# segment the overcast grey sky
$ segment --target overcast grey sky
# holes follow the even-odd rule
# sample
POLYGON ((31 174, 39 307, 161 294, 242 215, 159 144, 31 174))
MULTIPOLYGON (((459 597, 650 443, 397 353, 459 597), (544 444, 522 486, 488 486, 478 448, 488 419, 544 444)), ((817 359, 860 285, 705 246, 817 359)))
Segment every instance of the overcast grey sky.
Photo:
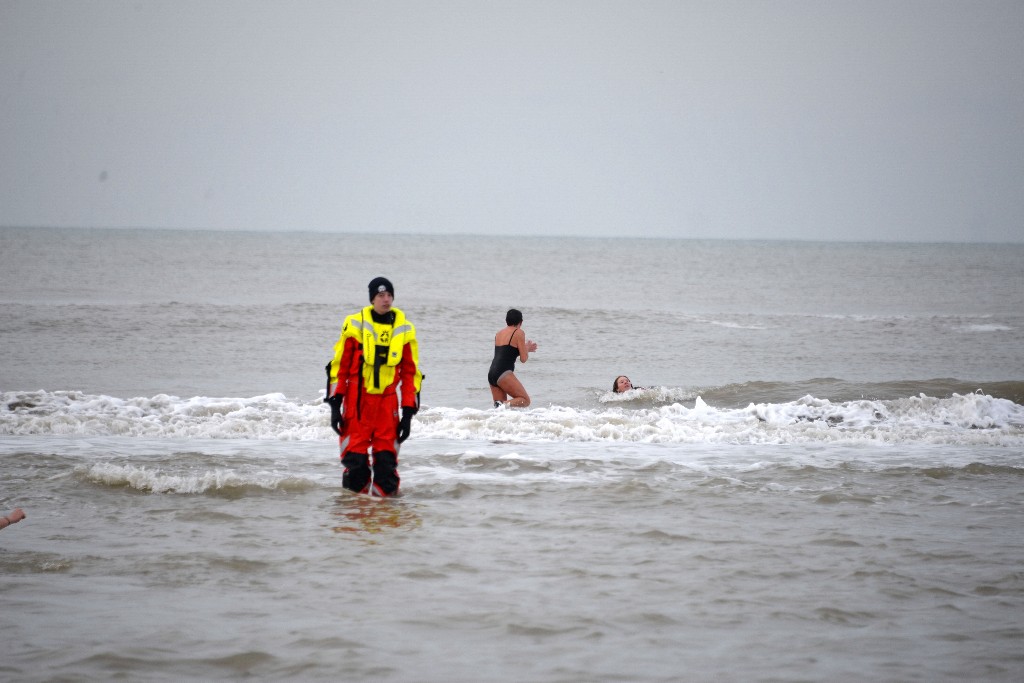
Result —
POLYGON ((1024 242, 1024 2, 1017 0, 682 1, 471 1, 459 2, 0 0, 0 225, 204 228, 657 237, 1024 242))

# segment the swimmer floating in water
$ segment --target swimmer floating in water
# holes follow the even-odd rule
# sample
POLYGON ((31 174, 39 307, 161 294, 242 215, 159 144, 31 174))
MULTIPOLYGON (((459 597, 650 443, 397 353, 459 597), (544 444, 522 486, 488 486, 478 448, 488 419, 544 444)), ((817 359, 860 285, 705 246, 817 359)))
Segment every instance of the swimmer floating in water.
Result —
POLYGON ((612 391, 615 393, 623 393, 633 389, 642 390, 646 389, 644 387, 634 386, 628 377, 624 375, 614 378, 612 391))

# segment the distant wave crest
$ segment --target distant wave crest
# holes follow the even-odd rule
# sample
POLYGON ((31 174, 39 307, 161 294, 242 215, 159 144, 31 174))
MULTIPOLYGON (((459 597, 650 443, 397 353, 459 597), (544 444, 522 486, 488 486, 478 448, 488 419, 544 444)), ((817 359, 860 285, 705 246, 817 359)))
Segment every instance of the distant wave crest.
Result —
POLYGON ((77 467, 75 471, 76 475, 96 484, 112 487, 125 487, 145 492, 191 494, 211 493, 227 497, 239 497, 252 490, 289 490, 298 491, 310 489, 315 484, 298 476, 281 475, 266 471, 252 472, 227 468, 202 468, 189 472, 177 472, 157 466, 150 467, 101 462, 77 467))

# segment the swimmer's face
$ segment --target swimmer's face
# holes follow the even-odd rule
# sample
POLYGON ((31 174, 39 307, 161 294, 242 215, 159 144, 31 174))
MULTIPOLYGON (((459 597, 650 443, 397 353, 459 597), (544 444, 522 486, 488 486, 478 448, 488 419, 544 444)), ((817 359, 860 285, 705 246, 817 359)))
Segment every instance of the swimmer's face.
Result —
POLYGON ((621 376, 616 379, 616 389, 618 393, 621 393, 632 389, 632 385, 629 378, 625 376, 621 376))
POLYGON ((393 297, 390 292, 384 291, 376 294, 372 301, 372 305, 376 313, 381 314, 385 314, 391 310, 393 301, 393 297))

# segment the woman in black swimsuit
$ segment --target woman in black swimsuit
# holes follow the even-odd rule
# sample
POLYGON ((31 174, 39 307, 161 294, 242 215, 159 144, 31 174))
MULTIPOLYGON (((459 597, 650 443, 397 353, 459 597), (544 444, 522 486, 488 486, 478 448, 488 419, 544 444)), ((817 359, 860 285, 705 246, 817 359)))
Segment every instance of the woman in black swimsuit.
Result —
POLYGON ((514 374, 514 368, 516 357, 522 362, 526 362, 530 353, 536 351, 537 343, 525 338, 525 332, 521 329, 522 313, 515 309, 510 309, 506 315, 507 326, 496 333, 494 356, 488 374, 488 379, 495 407, 503 403, 511 407, 526 407, 530 405, 530 398, 522 384, 514 374))

